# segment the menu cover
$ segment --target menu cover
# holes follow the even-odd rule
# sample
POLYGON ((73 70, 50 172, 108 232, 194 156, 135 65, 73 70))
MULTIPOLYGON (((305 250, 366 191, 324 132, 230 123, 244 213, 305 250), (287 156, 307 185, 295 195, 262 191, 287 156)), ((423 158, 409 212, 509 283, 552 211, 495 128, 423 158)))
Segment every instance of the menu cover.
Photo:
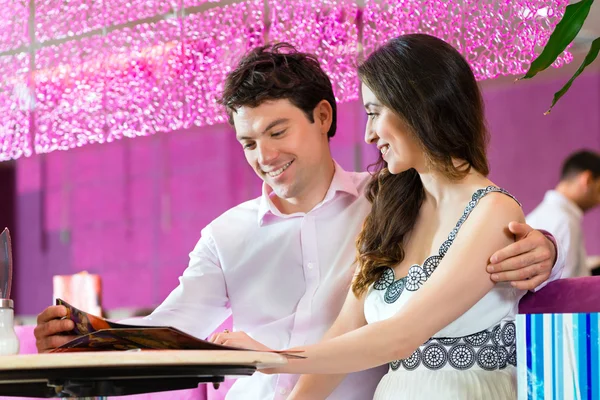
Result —
MULTIPOLYGON (((51 351, 56 353, 65 352, 88 351, 107 351, 140 349, 155 350, 248 350, 239 348, 221 345, 200 339, 172 327, 156 326, 138 326, 121 324, 109 321, 103 318, 87 313, 76 308, 61 299, 56 299, 56 305, 61 305, 67 307, 67 314, 64 318, 71 319, 75 324, 75 329, 64 334, 78 337, 51 351)), ((293 358, 303 358, 288 351, 272 351, 293 358)))

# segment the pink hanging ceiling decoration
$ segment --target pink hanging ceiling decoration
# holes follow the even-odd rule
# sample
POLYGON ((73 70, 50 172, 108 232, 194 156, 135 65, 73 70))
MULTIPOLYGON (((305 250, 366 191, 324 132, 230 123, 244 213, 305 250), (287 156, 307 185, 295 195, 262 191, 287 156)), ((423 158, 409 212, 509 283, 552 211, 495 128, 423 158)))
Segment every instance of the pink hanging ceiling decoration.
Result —
POLYGON ((43 47, 36 54, 36 71, 33 75, 36 98, 34 111, 35 153, 45 153, 57 150, 64 150, 92 143, 104 143, 106 139, 106 118, 103 107, 103 98, 106 82, 103 75, 103 65, 104 49, 102 36, 93 36, 79 40, 66 42, 58 46, 43 47))
MULTIPOLYGON (((180 8, 180 0, 72 0, 68 1, 62 0, 35 0, 35 25, 36 39, 40 42, 83 34, 96 30, 100 30, 104 28, 153 17, 170 13, 180 8)), ((195 6, 208 0, 186 0, 195 6)))
POLYGON ((43 42, 52 39, 57 39, 86 33, 94 30, 103 28, 105 23, 103 1, 89 0, 76 0, 72 1, 56 0, 35 0, 35 36, 37 41, 43 42))
POLYGON ((355 3, 348 0, 329 0, 314 2, 307 2, 303 0, 269 0, 271 26, 269 33, 269 41, 274 42, 284 41, 294 45, 301 50, 315 54, 319 59, 324 69, 332 80, 337 101, 349 101, 357 98, 358 92, 358 81, 355 70, 358 50, 358 33, 356 21, 358 13, 358 8, 355 3))
POLYGON ((29 70, 29 54, 21 53, 16 55, 0 57, 0 162, 25 156, 31 156, 32 150, 30 135, 30 111, 33 105, 33 96, 31 88, 28 84, 29 70))
POLYGON ((263 12, 264 6, 262 0, 255 0, 247 2, 210 9, 200 14, 192 14, 184 20, 183 39, 184 51, 182 75, 185 92, 186 118, 184 127, 209 125, 227 121, 225 110, 216 102, 223 90, 223 83, 227 74, 233 69, 239 60, 248 50, 263 44, 264 36, 264 21, 263 12))
POLYGON ((28 26, 29 12, 29 0, 0 0, 0 8, 4 15, 0 29, 0 52, 11 50, 29 44, 28 26))
POLYGON ((219 0, 183 0, 183 7, 187 8, 190 7, 198 6, 208 2, 209 3, 217 3, 221 1, 219 0))
POLYGON ((175 18, 112 31, 105 38, 105 65, 102 71, 106 85, 104 92, 104 112, 106 116, 105 130, 108 142, 125 137, 144 136, 158 132, 165 132, 182 129, 184 120, 183 101, 184 85, 180 74, 182 61, 181 22, 175 18))
MULTIPOLYGON (((246 51, 268 41, 289 41, 301 50, 315 53, 332 80, 336 97, 340 102, 358 98, 359 85, 354 68, 362 51, 366 55, 385 41, 402 33, 423 32, 443 38, 456 47, 469 61, 478 79, 523 73, 561 17, 568 0, 520 0, 516 1, 470 0, 455 2, 444 0, 366 0, 362 10, 351 0, 327 0, 320 2, 297 0, 253 0, 222 6, 211 4, 212 0, 35 0, 33 11, 26 0, 0 0, 0 5, 12 15, 0 28, 0 161, 97 143, 224 122, 227 116, 217 102, 226 75, 246 51), (30 28, 29 13, 34 12, 35 20, 30 28)), ((566 51, 554 65, 558 67, 572 58, 566 51)))
POLYGON ((196 125, 207 125, 225 121, 225 114, 215 100, 222 89, 218 84, 223 81, 226 74, 246 50, 262 43, 262 3, 256 1, 207 10, 206 12, 192 15, 184 20, 171 19, 114 30, 103 36, 94 36, 64 43, 59 46, 43 48, 36 62, 38 70, 35 75, 37 100, 35 153, 45 153, 57 150, 65 150, 91 143, 103 143, 126 137, 144 136, 158 132, 168 132, 196 125))
MULTIPOLYGON (((401 34, 419 32, 429 34, 443 39, 458 49, 469 62, 478 80, 494 78, 503 75, 524 74, 536 54, 537 46, 543 46, 564 12, 569 0, 523 0, 519 1, 473 0, 450 1, 446 0, 365 0, 363 40, 365 54, 369 54, 378 46, 388 40, 401 34)), ((557 61, 555 67, 571 61, 572 55, 566 51, 557 61)))
POLYGON ((112 26, 152 17, 158 15, 170 13, 179 8, 179 0, 103 0, 103 11, 105 26, 112 26))

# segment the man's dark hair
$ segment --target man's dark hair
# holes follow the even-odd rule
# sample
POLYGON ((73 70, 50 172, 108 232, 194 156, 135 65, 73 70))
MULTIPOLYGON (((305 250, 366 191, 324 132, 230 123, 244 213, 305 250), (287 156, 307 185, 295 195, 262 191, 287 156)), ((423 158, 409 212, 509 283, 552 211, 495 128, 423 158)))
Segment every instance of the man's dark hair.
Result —
POLYGON ((303 111, 311 123, 314 123, 313 112, 318 103, 326 99, 332 107, 332 124, 328 132, 328 138, 334 137, 336 130, 336 104, 331 82, 314 55, 297 51, 293 46, 287 43, 277 43, 256 48, 245 55, 234 70, 227 76, 223 93, 220 102, 226 107, 230 122, 233 126, 232 116, 241 106, 256 107, 268 100, 288 99, 292 104, 303 111))
POLYGON ((561 173, 561 180, 567 180, 583 172, 588 171, 592 172, 593 179, 598 179, 600 176, 600 154, 586 150, 582 150, 572 154, 564 161, 561 173))

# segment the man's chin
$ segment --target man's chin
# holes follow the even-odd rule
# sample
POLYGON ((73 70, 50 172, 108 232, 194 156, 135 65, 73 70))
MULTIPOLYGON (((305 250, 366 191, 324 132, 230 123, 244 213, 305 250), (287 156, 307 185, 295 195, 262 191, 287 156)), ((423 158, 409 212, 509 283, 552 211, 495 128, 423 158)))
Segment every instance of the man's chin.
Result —
POLYGON ((282 199, 289 199, 295 197, 294 191, 293 188, 288 185, 282 185, 272 186, 270 185, 273 190, 274 194, 278 197, 282 199))

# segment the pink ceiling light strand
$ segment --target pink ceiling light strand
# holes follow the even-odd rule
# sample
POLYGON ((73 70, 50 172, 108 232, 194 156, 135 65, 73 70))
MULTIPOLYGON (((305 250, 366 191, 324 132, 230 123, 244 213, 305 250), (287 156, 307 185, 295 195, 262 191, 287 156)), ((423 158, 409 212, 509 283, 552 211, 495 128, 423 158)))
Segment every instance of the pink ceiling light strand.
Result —
POLYGON ((35 34, 36 40, 41 42, 53 39, 83 34, 103 27, 105 23, 103 1, 89 0, 76 0, 72 1, 56 0, 35 0, 35 34))
MULTIPOLYGON (((445 40, 459 50, 468 60, 478 80, 495 78, 501 75, 516 75, 524 73, 539 50, 539 46, 543 46, 564 12, 569 0, 523 0, 519 1, 507 0, 467 0, 456 2, 445 0, 366 0, 364 12, 363 42, 366 55, 382 43, 401 34, 416 32, 427 33, 445 40)), ((572 55, 565 51, 556 62, 555 67, 571 61, 572 55)))
MULTIPOLYGON (((444 0, 367 0, 361 11, 352 0, 310 2, 302 0, 253 0, 220 7, 202 6, 208 0, 69 0, 35 0, 35 39, 44 45, 35 47, 35 71, 30 73, 28 22, 29 2, 0 0, 0 5, 12 11, 12 17, 0 29, 0 161, 121 139, 220 123, 226 120, 225 112, 217 102, 226 75, 246 51, 265 41, 264 10, 268 10, 269 41, 289 41, 304 51, 315 53, 332 80, 336 97, 341 102, 356 99, 360 90, 355 68, 361 49, 367 55, 385 41, 402 33, 423 32, 445 39, 465 55, 479 80, 523 73, 562 16, 568 0, 467 0, 459 2, 444 0), (362 38, 359 43, 359 23, 362 27, 362 38)), ((556 62, 555 67, 571 61, 571 55, 566 51, 556 62)))
POLYGON ((102 36, 93 36, 76 41, 69 41, 58 46, 44 47, 36 53, 36 68, 34 79, 36 99, 34 111, 35 115, 35 153, 45 153, 57 150, 64 150, 92 143, 104 143, 106 139, 106 116, 103 105, 106 82, 103 72, 105 55, 102 36))
POLYGON ((332 80, 337 101, 349 101, 357 98, 358 92, 358 81, 355 70, 357 62, 358 40, 357 20, 358 8, 354 2, 342 0, 327 0, 315 2, 307 2, 303 0, 270 0, 269 4, 271 25, 269 33, 269 40, 273 42, 283 41, 291 43, 300 49, 314 54, 318 57, 324 69, 332 80))
POLYGON ((0 0, 0 9, 3 13, 2 25, 0 28, 0 52, 6 51, 18 48, 29 43, 28 25, 29 13, 29 0, 0 0))
POLYGON ((0 162, 25 156, 29 156, 33 153, 30 138, 30 111, 33 105, 33 94, 28 81, 29 77, 29 55, 25 53, 15 55, 0 57, 0 103, 0 162))
POLYGON ((158 132, 166 132, 181 129, 184 121, 183 108, 183 98, 184 86, 180 74, 182 60, 181 21, 174 19, 169 19, 150 24, 145 24, 112 32, 105 37, 106 54, 103 72, 106 85, 104 93, 104 112, 106 116, 106 128, 107 142, 126 137, 146 136, 158 132))
MULTIPOLYGON (((35 0, 35 29, 36 39, 41 42, 53 39, 85 34, 100 29, 171 13, 181 8, 181 0, 77 0, 73 1, 55 0, 35 0)), ((187 0, 195 5, 205 2, 200 0, 193 1, 187 0)))
POLYGON ((222 89, 219 84, 245 51, 262 43, 263 27, 262 2, 255 1, 211 9, 204 13, 192 15, 185 19, 170 19, 113 31, 105 36, 95 36, 65 43, 59 46, 42 48, 37 63, 36 84, 37 92, 35 151, 39 153, 70 149, 92 143, 103 143, 127 137, 144 136, 160 132, 168 132, 196 125, 209 125, 225 121, 224 112, 215 100, 222 89))
POLYGON ((264 6, 262 0, 256 0, 249 2, 229 5, 224 7, 212 8, 200 14, 193 14, 184 20, 183 40, 184 46, 181 70, 185 95, 186 119, 183 127, 209 125, 226 122, 226 114, 223 108, 217 102, 223 90, 223 83, 226 76, 248 50, 263 44, 264 40, 264 21, 263 12, 264 6))

